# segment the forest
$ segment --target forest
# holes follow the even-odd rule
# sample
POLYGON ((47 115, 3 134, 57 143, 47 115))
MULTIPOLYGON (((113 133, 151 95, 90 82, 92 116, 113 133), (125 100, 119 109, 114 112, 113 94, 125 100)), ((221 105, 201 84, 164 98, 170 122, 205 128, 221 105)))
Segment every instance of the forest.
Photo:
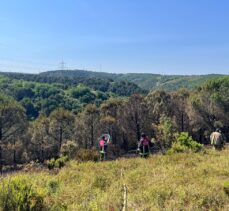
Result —
POLYGON ((11 72, 1 72, 1 74, 9 77, 13 79, 23 79, 32 81, 43 82, 58 82, 68 84, 85 83, 93 88, 102 88, 102 91, 104 91, 104 87, 98 86, 98 85, 102 80, 106 88, 108 83, 109 82, 129 82, 133 85, 137 86, 144 90, 150 91, 158 88, 163 89, 167 91, 175 91, 180 88, 195 89, 202 85, 205 81, 226 75, 215 74, 201 75, 165 75, 161 74, 141 73, 130 73, 122 74, 102 72, 97 72, 85 70, 55 70, 51 71, 48 71, 37 74, 9 73, 11 72))
POLYGON ((209 136, 216 128, 220 128, 226 139, 229 139, 229 76, 224 76, 210 79, 195 90, 181 89, 171 92, 161 89, 157 89, 147 92, 130 82, 125 81, 115 82, 109 79, 81 78, 77 82, 72 79, 62 81, 48 77, 34 78, 34 75, 12 74, 10 78, 4 74, 0 78, 0 163, 1 169, 5 166, 12 166, 32 162, 46 163, 53 159, 55 160, 64 156, 73 158, 96 154, 89 159, 95 159, 100 135, 104 133, 110 133, 112 142, 109 147, 112 155, 116 158, 123 153, 134 150, 142 132, 146 133, 152 140, 152 144, 154 148, 164 153, 172 147, 178 136, 184 135, 201 144, 209 144, 209 136))

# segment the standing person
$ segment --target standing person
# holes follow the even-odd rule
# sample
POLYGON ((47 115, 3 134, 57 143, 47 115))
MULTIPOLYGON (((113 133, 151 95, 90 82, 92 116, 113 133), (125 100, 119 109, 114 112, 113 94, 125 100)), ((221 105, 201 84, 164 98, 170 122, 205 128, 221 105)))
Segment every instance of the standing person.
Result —
POLYGON ((223 137, 220 130, 219 129, 215 129, 217 130, 211 134, 210 137, 211 144, 213 147, 213 149, 218 150, 222 150, 224 146, 224 142, 223 137))
POLYGON ((138 149, 140 152, 141 157, 148 157, 149 155, 149 149, 150 141, 148 137, 147 137, 145 133, 142 133, 141 136, 141 138, 139 142, 138 143, 138 149))
POLYGON ((107 147, 107 141, 105 136, 103 135, 99 142, 100 152, 100 160, 105 160, 106 159, 107 147))

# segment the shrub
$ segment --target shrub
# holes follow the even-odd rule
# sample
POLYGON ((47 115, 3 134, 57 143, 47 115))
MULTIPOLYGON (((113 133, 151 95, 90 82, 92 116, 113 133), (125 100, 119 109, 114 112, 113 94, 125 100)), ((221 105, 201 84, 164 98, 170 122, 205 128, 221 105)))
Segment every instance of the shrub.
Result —
POLYGON ((47 167, 48 165, 49 170, 53 169, 55 166, 55 159, 53 158, 51 159, 46 161, 47 167))
POLYGON ((177 153, 189 152, 190 151, 195 152, 199 152, 203 147, 203 145, 193 140, 191 136, 186 132, 180 132, 182 133, 177 133, 175 136, 175 141, 172 145, 171 149, 167 152, 168 154, 177 153))
POLYGON ((68 156, 61 156, 61 157, 55 160, 54 158, 51 159, 46 161, 46 163, 47 165, 50 170, 54 169, 55 167, 57 168, 61 168, 65 166, 67 161, 69 160, 68 156))
POLYGON ((50 180, 52 181, 49 181, 48 186, 50 194, 51 193, 56 193, 59 187, 59 182, 54 180, 50 180))
POLYGON ((68 156, 63 156, 59 158, 55 161, 55 167, 60 168, 64 167, 65 166, 67 161, 69 160, 68 156))
POLYGON ((71 141, 68 141, 62 145, 61 150, 61 154, 64 156, 68 156, 69 158, 73 158, 75 155, 77 150, 77 146, 75 142, 71 141))
POLYGON ((38 191, 34 188, 29 180, 19 175, 10 179, 6 179, 2 181, 2 185, 0 187, 0 210, 6 211, 11 210, 21 210, 19 211, 27 210, 31 210, 36 211, 45 210, 46 207, 44 202, 44 198, 43 194, 38 191))
POLYGON ((98 151, 94 148, 90 149, 80 149, 76 157, 77 160, 84 161, 98 161, 99 159, 99 155, 98 151))
POLYGON ((156 139, 157 141, 155 142, 156 146, 158 146, 163 152, 164 154, 165 150, 166 150, 170 148, 174 139, 174 130, 175 132, 173 125, 172 120, 168 117, 164 115, 162 115, 160 119, 160 120, 159 124, 153 124, 153 127, 156 133, 156 139))
POLYGON ((229 197, 229 181, 228 181, 224 183, 224 191, 229 197))

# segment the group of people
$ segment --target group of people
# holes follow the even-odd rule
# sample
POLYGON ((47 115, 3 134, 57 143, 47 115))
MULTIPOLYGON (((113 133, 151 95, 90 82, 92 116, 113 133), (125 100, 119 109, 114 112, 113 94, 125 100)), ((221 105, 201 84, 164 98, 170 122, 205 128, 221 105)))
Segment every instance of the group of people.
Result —
MULTIPOLYGON (((140 141, 139 139, 137 146, 138 145, 137 151, 141 157, 148 157, 150 152, 150 139, 145 135, 147 134, 143 133, 141 135, 140 141)), ((220 130, 219 129, 215 129, 217 130, 211 134, 210 137, 211 144, 215 150, 222 150, 224 146, 225 142, 224 141, 223 136, 220 130)), ((107 149, 108 144, 110 140, 110 138, 109 134, 104 134, 103 136, 102 134, 100 141, 99 140, 100 154, 100 159, 102 160, 106 159, 107 149)))
MULTIPOLYGON (((150 141, 148 137, 147 137, 145 133, 142 133, 141 136, 140 140, 139 140, 137 145, 138 145, 137 151, 140 155, 142 157, 148 157, 150 152, 150 141)), ((107 134, 103 134, 105 135, 102 135, 99 141, 100 153, 100 160, 102 160, 106 159, 107 149, 108 144, 110 140, 110 136, 107 134)))

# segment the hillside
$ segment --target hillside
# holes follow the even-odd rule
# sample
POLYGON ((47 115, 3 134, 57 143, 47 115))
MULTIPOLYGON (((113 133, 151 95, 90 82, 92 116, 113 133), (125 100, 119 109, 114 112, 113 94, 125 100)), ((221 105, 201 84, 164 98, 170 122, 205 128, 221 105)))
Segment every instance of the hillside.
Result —
POLYGON ((52 72, 52 71, 39 74, 14 73, 10 72, 0 72, 0 76, 5 76, 11 79, 29 81, 36 82, 53 84, 56 83, 60 83, 65 85, 66 86, 74 86, 79 84, 83 84, 93 89, 105 92, 108 91, 114 92, 116 94, 122 96, 128 96, 134 93, 143 93, 147 92, 139 87, 139 86, 132 82, 125 80, 118 80, 114 81, 111 77, 105 77, 101 76, 104 74, 106 75, 108 74, 109 76, 109 73, 101 73, 101 75, 97 74, 99 75, 94 75, 93 72, 84 71, 80 71, 76 70, 78 71, 56 71, 52 72), (92 73, 92 75, 89 74, 92 73))
POLYGON ((17 73, 1 72, 0 74, 7 76, 14 79, 19 79, 40 82, 55 83, 55 82, 59 83, 70 84, 82 83, 95 89, 101 88, 101 84, 107 87, 110 83, 114 82, 123 84, 125 81, 129 83, 128 86, 130 86, 138 92, 145 92, 144 90, 164 89, 168 91, 175 91, 181 88, 194 89, 201 86, 206 80, 217 78, 224 75, 213 74, 205 75, 166 75, 143 73, 136 73, 118 74, 102 72, 97 72, 82 70, 56 70, 52 71, 49 71, 38 74, 29 74, 17 73))
POLYGON ((11 73, 0 73, 0 91, 1 93, 12 97, 19 102, 25 108, 28 119, 34 119, 41 113, 48 115, 58 107, 62 107, 75 113, 75 114, 82 110, 87 104, 93 103, 99 106, 104 101, 112 97, 126 97, 136 93, 146 93, 134 83, 126 81, 118 81, 114 82, 107 79, 93 78, 79 78, 71 79, 67 77, 63 77, 61 78, 31 74, 11 73))
MULTIPOLYGON (((0 199, 9 196, 8 205, 19 193, 22 198, 28 189, 27 201, 32 200, 33 206, 39 207, 39 210, 107 210, 122 210, 125 201, 128 210, 196 210, 229 210, 229 195, 227 183, 229 176, 229 162, 228 157, 229 149, 220 152, 209 150, 203 154, 185 154, 163 155, 153 155, 147 160, 138 158, 126 159, 122 159, 101 163, 88 162, 84 163, 79 163, 73 160, 65 167, 57 173, 45 171, 22 173, 17 173, 1 180, 0 191, 0 199), (8 193, 3 187, 8 187, 8 193), (32 199, 28 198, 32 193, 32 199), (19 188, 14 193, 16 187, 19 188)), ((0 200, 0 207, 4 207, 4 201, 0 200)), ((26 199, 23 203, 26 205, 26 199)))
POLYGON ((62 77, 77 78, 79 77, 96 78, 111 79, 115 81, 125 80, 136 84, 143 89, 150 90, 158 88, 162 88, 169 91, 174 91, 180 88, 185 88, 192 89, 201 86, 205 81, 210 79, 219 77, 220 75, 215 74, 205 75, 190 75, 192 76, 170 75, 151 74, 145 73, 139 73, 117 74, 101 72, 97 72, 80 70, 66 70, 64 71, 59 70, 55 71, 50 71, 41 73, 42 76, 51 77, 62 77))

